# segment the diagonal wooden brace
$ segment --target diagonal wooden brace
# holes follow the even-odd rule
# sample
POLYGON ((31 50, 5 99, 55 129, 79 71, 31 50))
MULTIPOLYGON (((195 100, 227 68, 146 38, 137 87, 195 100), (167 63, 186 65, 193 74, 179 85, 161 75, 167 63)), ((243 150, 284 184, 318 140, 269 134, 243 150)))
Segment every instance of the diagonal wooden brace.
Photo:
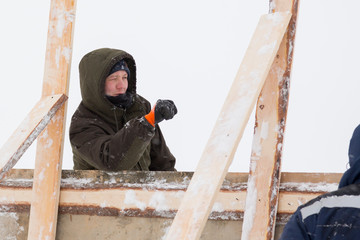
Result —
POLYGON ((256 110, 256 119, 251 158, 245 212, 241 239, 262 240, 270 240, 274 238, 277 210, 278 206, 281 162, 287 110, 289 94, 290 76, 294 46, 298 0, 272 0, 270 6, 270 12, 285 11, 291 11, 292 15, 287 31, 283 39, 259 97, 256 110))
POLYGON ((59 94, 57 95, 49 96, 41 98, 37 104, 33 108, 15 131, 10 137, 0 150, 0 181, 4 177, 9 170, 16 164, 23 154, 38 136, 47 125, 60 107, 62 106, 67 99, 67 96, 63 94, 59 94))
POLYGON ((246 53, 222 109, 196 170, 169 231, 166 239, 170 240, 199 239, 213 205, 216 196, 232 161, 238 145, 250 116, 278 50, 291 17, 290 12, 280 12, 282 13, 268 14, 261 17, 246 53))

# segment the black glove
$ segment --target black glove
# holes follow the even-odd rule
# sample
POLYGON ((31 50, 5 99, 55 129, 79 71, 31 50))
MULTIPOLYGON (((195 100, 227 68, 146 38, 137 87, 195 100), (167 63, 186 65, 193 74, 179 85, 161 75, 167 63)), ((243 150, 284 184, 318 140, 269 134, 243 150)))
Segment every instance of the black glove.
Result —
POLYGON ((166 120, 172 119, 177 112, 177 109, 173 101, 169 100, 157 100, 155 107, 155 124, 159 123, 165 119, 166 120))

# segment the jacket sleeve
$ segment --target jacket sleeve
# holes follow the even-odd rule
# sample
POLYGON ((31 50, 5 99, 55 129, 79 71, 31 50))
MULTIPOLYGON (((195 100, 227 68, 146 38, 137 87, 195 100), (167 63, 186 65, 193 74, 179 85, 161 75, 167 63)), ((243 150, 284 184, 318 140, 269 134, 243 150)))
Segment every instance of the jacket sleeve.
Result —
POLYGON ((174 168, 176 160, 172 153, 170 151, 166 144, 165 140, 159 126, 157 125, 156 124, 155 131, 155 135, 151 141, 151 150, 150 154, 151 158, 151 165, 149 166, 149 170, 154 171, 176 171, 176 169, 174 168))
POLYGON ((311 240, 309 230, 308 231, 304 222, 303 222, 301 213, 299 209, 299 207, 296 212, 292 215, 290 219, 285 226, 281 236, 279 240, 311 240))
POLYGON ((115 133, 110 133, 108 129, 101 124, 95 123, 93 119, 84 120, 79 124, 73 124, 70 128, 70 141, 74 152, 75 152, 90 165, 99 170, 115 171, 132 169, 138 162, 140 158, 149 144, 155 133, 153 127, 142 118, 136 118, 138 119, 133 119, 126 123, 122 129, 115 133))

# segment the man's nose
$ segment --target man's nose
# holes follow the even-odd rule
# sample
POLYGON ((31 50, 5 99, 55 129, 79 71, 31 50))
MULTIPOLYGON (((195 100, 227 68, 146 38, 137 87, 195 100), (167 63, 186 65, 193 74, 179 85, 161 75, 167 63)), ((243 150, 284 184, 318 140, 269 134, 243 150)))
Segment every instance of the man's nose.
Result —
POLYGON ((117 88, 121 88, 123 85, 122 81, 121 80, 117 80, 116 86, 117 88))

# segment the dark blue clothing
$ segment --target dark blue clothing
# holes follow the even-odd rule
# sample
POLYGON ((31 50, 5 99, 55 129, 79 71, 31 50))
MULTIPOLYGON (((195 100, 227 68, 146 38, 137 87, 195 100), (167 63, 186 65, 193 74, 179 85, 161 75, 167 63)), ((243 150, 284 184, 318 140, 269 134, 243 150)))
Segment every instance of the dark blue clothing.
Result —
POLYGON ((360 154, 360 124, 354 131, 352 137, 350 141, 348 154, 349 156, 349 162, 351 168, 353 164, 359 160, 360 154))
POLYGON ((344 174, 339 184, 339 188, 355 183, 359 183, 360 181, 360 128, 360 124, 354 131, 352 137, 350 141, 348 154, 349 156, 349 163, 350 167, 344 174))
POLYGON ((350 168, 344 174, 340 181, 338 190, 320 196, 299 207, 287 223, 281 236, 280 240, 325 240, 323 239, 339 240, 360 239, 360 151, 360 124, 354 131, 349 147, 349 160, 350 168))
POLYGON ((322 195, 299 207, 286 225, 280 239, 283 240, 322 240, 326 239, 337 240, 343 240, 360 239, 360 184, 353 184, 348 186, 327 194, 322 195))
POLYGON ((343 175, 340 181, 339 185, 339 189, 348 185, 356 183, 360 183, 360 161, 358 161, 354 163, 353 166, 348 169, 343 175))

